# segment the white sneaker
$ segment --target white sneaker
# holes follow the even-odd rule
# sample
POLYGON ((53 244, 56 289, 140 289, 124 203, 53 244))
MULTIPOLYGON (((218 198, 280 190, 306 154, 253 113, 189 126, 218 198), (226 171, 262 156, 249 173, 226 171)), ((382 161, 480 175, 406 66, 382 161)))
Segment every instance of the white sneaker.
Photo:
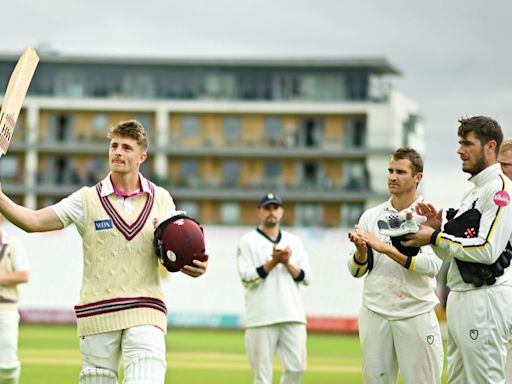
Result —
POLYGON ((419 225, 427 221, 425 216, 418 215, 410 208, 398 213, 392 213, 387 215, 386 220, 378 220, 379 233, 385 236, 396 237, 411 233, 416 233, 419 229, 419 225))

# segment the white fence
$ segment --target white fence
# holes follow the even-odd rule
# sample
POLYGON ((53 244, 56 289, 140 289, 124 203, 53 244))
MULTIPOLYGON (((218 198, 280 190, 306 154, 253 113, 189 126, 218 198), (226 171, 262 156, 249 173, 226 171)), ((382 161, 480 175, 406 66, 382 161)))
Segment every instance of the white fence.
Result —
MULTIPOLYGON (((200 278, 194 279, 180 273, 169 274, 162 280, 171 323, 182 325, 218 325, 237 326, 243 314, 244 304, 244 292, 239 280, 236 267, 236 249, 238 238, 252 228, 246 227, 230 227, 208 226, 205 228, 207 252, 210 256, 208 273, 200 278)), ((29 283, 21 286, 20 310, 25 313, 51 311, 55 314, 67 313, 72 315, 73 307, 78 297, 82 271, 82 256, 81 239, 73 226, 57 232, 34 234, 28 234, 6 223, 5 229, 22 239, 28 253, 31 264, 31 277, 29 283)), ((356 319, 361 301, 362 280, 355 279, 348 272, 346 264, 350 247, 346 231, 337 229, 320 229, 288 228, 302 239, 309 254, 313 278, 312 284, 302 290, 308 317, 334 318, 339 319, 356 319)))

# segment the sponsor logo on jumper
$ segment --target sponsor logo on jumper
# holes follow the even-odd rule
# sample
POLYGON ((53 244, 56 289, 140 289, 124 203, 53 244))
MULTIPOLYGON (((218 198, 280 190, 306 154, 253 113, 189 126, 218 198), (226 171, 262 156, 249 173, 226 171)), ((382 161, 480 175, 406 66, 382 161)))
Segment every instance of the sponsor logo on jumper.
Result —
POLYGON ((479 332, 479 331, 475 329, 471 329, 469 332, 469 335, 472 340, 476 340, 478 338, 479 332))
POLYGON ((507 206, 510 202, 510 198, 507 192, 505 191, 499 191, 497 192, 496 192, 493 198, 495 204, 501 207, 503 207, 507 206))
POLYGON ((94 223, 96 231, 112 229, 113 228, 113 224, 111 219, 106 219, 104 220, 100 220, 94 221, 94 223))

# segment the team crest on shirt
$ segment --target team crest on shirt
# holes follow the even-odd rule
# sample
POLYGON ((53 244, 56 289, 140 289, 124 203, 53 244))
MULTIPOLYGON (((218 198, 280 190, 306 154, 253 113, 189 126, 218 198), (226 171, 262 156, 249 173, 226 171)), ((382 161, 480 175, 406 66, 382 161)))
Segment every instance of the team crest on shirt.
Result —
POLYGON ((428 335, 426 339, 428 344, 431 345, 433 344, 434 340, 434 336, 432 335, 428 335))
POLYGON ((113 228, 113 224, 111 219, 107 219, 103 220, 98 220, 94 221, 95 230, 98 231, 105 230, 109 230, 113 228))
POLYGON ((499 207, 503 207, 507 206, 510 202, 510 197, 506 191, 500 190, 495 193, 493 199, 495 204, 499 206, 499 207))
POLYGON ((472 329, 469 331, 469 335, 472 340, 476 340, 478 338, 479 332, 477 329, 472 329))

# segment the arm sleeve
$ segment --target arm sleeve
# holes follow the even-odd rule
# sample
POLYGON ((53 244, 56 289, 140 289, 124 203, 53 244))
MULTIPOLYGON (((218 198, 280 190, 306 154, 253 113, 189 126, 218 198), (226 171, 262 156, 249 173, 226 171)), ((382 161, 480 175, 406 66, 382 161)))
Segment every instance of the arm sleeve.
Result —
POLYGON ((494 263, 504 250, 511 237, 512 209, 510 201, 505 205, 499 201, 495 202, 496 195, 505 195, 510 196, 509 182, 506 182, 502 177, 503 183, 503 189, 487 189, 481 196, 481 206, 479 209, 482 214, 479 227, 478 236, 473 238, 464 238, 456 237, 441 231, 434 232, 431 241, 435 253, 444 260, 450 260, 454 258, 464 261, 488 264, 494 263))
POLYGON ((261 282, 262 278, 258 272, 258 268, 262 266, 256 265, 252 262, 252 253, 249 242, 246 238, 242 238, 239 243, 237 251, 237 265, 240 278, 243 285, 247 288, 253 288, 258 286, 261 282))
POLYGON ((83 206, 81 194, 83 188, 63 199, 57 203, 51 206, 51 207, 62 223, 64 227, 83 219, 83 206))
POLYGON ((13 266, 15 271, 29 271, 30 269, 29 261, 27 255, 26 250, 23 244, 19 239, 15 239, 16 244, 15 251, 13 257, 13 266))
POLYGON ((421 274, 426 275, 430 277, 435 277, 438 273, 441 268, 442 264, 442 260, 435 254, 430 246, 425 246, 420 248, 420 252, 415 256, 411 258, 411 263, 408 270, 421 274))
POLYGON ((361 264, 354 259, 355 251, 352 251, 349 258, 347 263, 349 271, 351 275, 357 278, 359 278, 365 275, 368 270, 368 260, 363 264, 361 264))
MULTIPOLYGON (((364 264, 359 263, 355 258, 355 252, 356 254, 355 246, 353 245, 347 262, 347 266, 350 273, 353 277, 359 278, 363 276, 367 273, 368 269, 368 257, 364 264)), ((370 229, 368 214, 368 210, 362 214, 362 215, 359 221, 359 226, 364 230, 369 231, 370 229)))
POLYGON ((302 279, 296 279, 296 281, 307 286, 311 284, 311 272, 309 260, 309 256, 306 250, 303 245, 302 241, 299 240, 298 246, 300 254, 299 263, 298 267, 300 268, 301 272, 299 276, 302 279))

